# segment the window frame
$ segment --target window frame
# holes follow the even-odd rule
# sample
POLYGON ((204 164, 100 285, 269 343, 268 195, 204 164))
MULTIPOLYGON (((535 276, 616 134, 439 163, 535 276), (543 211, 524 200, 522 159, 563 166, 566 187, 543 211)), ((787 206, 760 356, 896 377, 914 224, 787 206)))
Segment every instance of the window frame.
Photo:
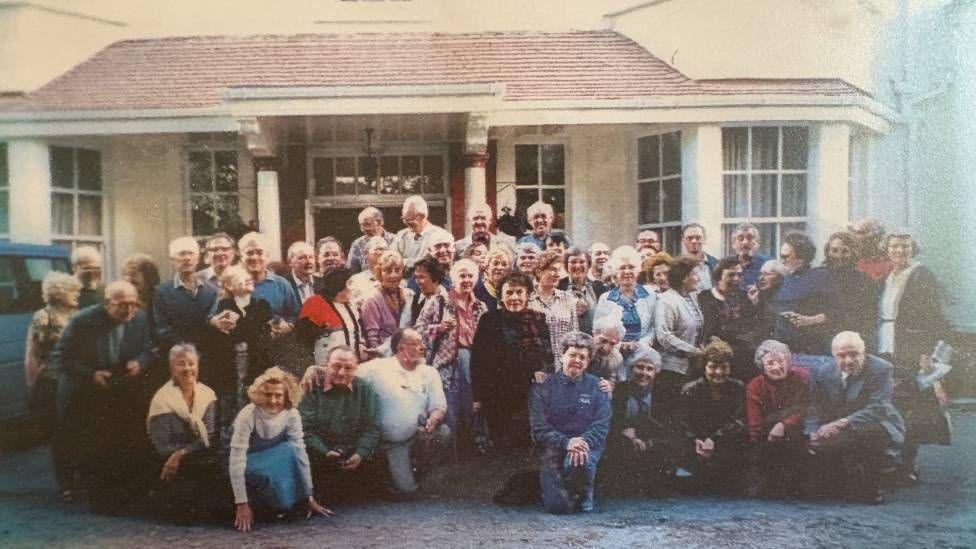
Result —
MULTIPOLYGON (((185 213, 188 233, 198 240, 212 236, 208 234, 196 234, 193 224, 193 197, 198 196, 208 196, 215 199, 224 196, 236 196, 238 200, 238 214, 243 219, 241 215, 241 203, 244 198, 242 191, 244 187, 243 178, 242 160, 246 159, 239 148, 232 144, 210 144, 204 143, 186 147, 183 152, 184 178, 184 187, 186 195, 185 206, 185 213), (237 166, 237 191, 216 191, 216 164, 215 155, 222 152, 231 152, 236 154, 237 166), (191 165, 190 157, 192 153, 206 152, 209 156, 212 190, 208 191, 193 191, 191 181, 191 165)), ((220 228, 215 222, 215 231, 220 232, 220 228)))
POLYGON ((683 202, 684 180, 682 157, 683 150, 682 143, 682 130, 678 128, 663 128, 637 134, 634 139, 633 151, 634 157, 634 179, 636 183, 637 195, 637 233, 646 230, 654 230, 659 236, 662 250, 667 251, 670 247, 679 254, 681 250, 681 229, 684 223, 683 218, 685 210, 683 202), (658 218, 663 219, 665 214, 663 195, 660 191, 666 181, 678 181, 679 185, 678 216, 674 221, 662 221, 651 223, 642 223, 640 192, 641 185, 646 183, 658 185, 658 218), (649 137, 658 137, 658 174, 648 178, 640 178, 640 141, 649 137), (679 172, 675 175, 663 175, 664 141, 663 136, 677 133, 679 148, 679 172), (667 228, 678 228, 678 236, 677 241, 669 246, 667 234, 667 228))
POLYGON ((100 148, 82 144, 66 143, 51 143, 48 148, 48 157, 50 162, 55 149, 64 149, 72 151, 72 188, 54 186, 54 171, 51 169, 50 184, 50 237, 53 244, 65 246, 70 252, 81 245, 90 245, 99 248, 104 257, 108 257, 109 231, 109 224, 108 193, 104 170, 104 151, 100 148), (79 149, 98 153, 99 161, 99 175, 101 183, 101 190, 89 190, 79 188, 79 172, 78 153, 79 149), (98 197, 100 201, 100 234, 80 234, 80 197, 98 197), (53 209, 54 199, 57 194, 72 196, 72 234, 59 233, 55 231, 53 209))
POLYGON ((778 249, 782 242, 784 225, 802 223, 808 229, 811 221, 810 165, 812 150, 812 133, 810 124, 800 123, 759 123, 761 124, 722 125, 723 133, 721 147, 722 161, 722 219, 721 224, 723 248, 725 256, 734 255, 733 243, 731 237, 735 227, 742 223, 751 223, 757 226, 773 224, 775 228, 774 241, 771 248, 772 256, 778 256, 778 249), (752 179, 753 175, 775 175, 777 188, 776 203, 777 213, 781 213, 783 206, 783 176, 794 175, 804 175, 804 216, 774 216, 756 217, 751 215, 753 206, 752 179), (777 165, 775 169, 752 169, 753 157, 753 131, 757 128, 777 128, 777 165), (783 169, 783 128, 804 128, 806 132, 806 146, 805 169, 783 169), (746 170, 726 170, 724 162, 725 146, 724 129, 747 129, 746 158, 746 170), (748 216, 726 217, 725 177, 730 175, 745 176, 747 184, 747 195, 745 200, 748 210, 748 216))
MULTIPOLYGON (((512 169, 514 174, 512 188, 514 189, 513 204, 517 206, 519 191, 529 189, 537 191, 535 201, 542 201, 544 190, 562 190, 564 208, 560 219, 560 212, 554 211, 555 217, 553 227, 568 231, 571 212, 571 203, 569 190, 570 172, 570 164, 569 160, 570 148, 564 140, 550 140, 535 138, 522 139, 512 142, 512 169), (549 185, 543 184, 543 170, 542 149, 548 146, 557 146, 562 148, 563 158, 563 177, 561 185, 549 185), (536 146, 536 181, 532 184, 523 184, 518 181, 518 154, 516 149, 521 146, 536 146)), ((525 216, 527 212, 516 212, 520 216, 525 216)), ((523 220, 528 223, 527 219, 523 220)))

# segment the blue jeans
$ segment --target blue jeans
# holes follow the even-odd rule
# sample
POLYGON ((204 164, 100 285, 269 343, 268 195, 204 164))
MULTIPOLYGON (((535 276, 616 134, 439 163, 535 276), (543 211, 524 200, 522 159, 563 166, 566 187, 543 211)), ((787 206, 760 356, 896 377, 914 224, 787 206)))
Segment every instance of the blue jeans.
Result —
POLYGON ((445 422, 450 428, 453 433, 459 433, 459 425, 466 429, 471 427, 473 399, 470 381, 470 367, 471 353, 469 348, 462 348, 458 350, 457 362, 454 373, 455 381, 445 392, 448 410, 445 422))
POLYGON ((555 514, 566 514, 576 511, 578 505, 585 510, 592 510, 594 491, 594 481, 601 452, 591 450, 587 464, 583 466, 574 466, 569 463, 567 452, 563 449, 545 448, 540 455, 540 484, 543 502, 546 511, 555 514))

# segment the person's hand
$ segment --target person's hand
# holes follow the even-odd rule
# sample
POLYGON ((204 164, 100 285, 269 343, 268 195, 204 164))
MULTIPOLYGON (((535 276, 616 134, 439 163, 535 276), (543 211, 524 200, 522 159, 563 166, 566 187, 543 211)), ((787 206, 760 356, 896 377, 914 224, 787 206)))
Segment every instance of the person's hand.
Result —
POLYGON ((278 317, 276 317, 269 322, 272 338, 279 338, 291 332, 293 328, 292 324, 278 317))
POLYGON ((804 327, 817 325, 825 322, 826 317, 822 314, 810 316, 793 313, 792 315, 788 315, 788 320, 796 327, 804 327))
POLYGON ((633 446, 633 449, 638 452, 642 452, 646 451, 647 447, 646 443, 637 436, 634 428, 627 428, 622 431, 622 433, 625 437, 629 439, 633 446))
POLYGON ((631 354, 635 352, 639 347, 639 343, 634 341, 629 341, 627 342, 621 342, 619 345, 619 349, 622 355, 626 356, 631 354))
POLYGON ((576 316, 583 316, 588 312, 589 308, 587 304, 584 300, 580 299, 581 300, 577 300, 576 309, 576 316))
POLYGON ((136 377, 142 372, 141 367, 138 361, 134 360, 131 360, 126 363, 126 377, 136 377))
POLYGON ((245 533, 251 531, 253 524, 253 513, 248 503, 244 502, 236 505, 236 510, 234 524, 238 530, 245 533))
POLYGON ((342 455, 342 454, 337 451, 333 450, 330 450, 326 452, 325 457, 329 459, 337 460, 341 459, 342 455))
POLYGON ((435 415, 431 414, 428 418, 425 425, 422 429, 426 434, 433 434, 441 420, 435 415))
POLYGON ((327 390, 331 387, 328 381, 328 369, 322 366, 312 365, 306 369, 300 382, 300 386, 303 392, 308 392, 317 386, 321 386, 323 390, 327 390))
POLYGON ((472 405, 472 412, 475 413, 480 412, 482 408, 482 403, 480 402, 473 402, 472 405))
POLYGON ((785 435, 785 425, 781 422, 779 422, 773 426, 768 435, 768 441, 776 441, 783 438, 785 435))
POLYGON ((318 503, 312 496, 309 496, 308 503, 308 511, 307 509, 306 519, 310 519, 313 515, 330 516, 334 516, 334 512, 318 503))
POLYGON ((607 394, 611 394, 614 388, 614 385, 612 381, 605 379, 601 379, 599 382, 599 389, 603 392, 607 394))
POLYGON ((548 377, 548 374, 544 372, 540 371, 536 371, 534 374, 534 382, 538 384, 544 383, 548 377))
POLYGON ((752 305, 757 305, 759 300, 760 293, 759 289, 757 285, 753 284, 748 287, 746 291, 747 298, 754 304, 752 305))
POLYGON ((836 422, 832 422, 822 426, 814 433, 814 437, 818 440, 826 440, 832 438, 837 435, 840 431, 840 427, 836 422))
POLYGON ((96 385, 103 387, 107 387, 109 380, 112 376, 112 372, 105 370, 96 370, 93 375, 93 380, 96 385))
POLYGON ((172 453, 165 463, 163 465, 160 477, 161 480, 166 481, 170 480, 175 477, 178 472, 182 457, 185 455, 185 451, 181 449, 172 453))
POLYGON ((218 330, 225 334, 229 334, 236 326, 239 315, 233 311, 229 310, 225 310, 211 318, 210 323, 218 330))
POLYGON ((573 437, 567 442, 566 451, 588 451, 589 449, 588 443, 581 437, 573 437))
POLYGON ((714 452, 714 441, 709 438, 703 439, 705 440, 697 439, 695 440, 696 448, 696 453, 701 457, 706 459, 711 457, 714 452))
POLYGON ((348 457, 342 465, 341 464, 341 469, 348 471, 352 471, 358 468, 362 461, 362 457, 357 453, 348 457))
POLYGON ((446 317, 439 322, 438 331, 441 333, 447 333, 454 329, 457 325, 456 320, 452 317, 446 317))

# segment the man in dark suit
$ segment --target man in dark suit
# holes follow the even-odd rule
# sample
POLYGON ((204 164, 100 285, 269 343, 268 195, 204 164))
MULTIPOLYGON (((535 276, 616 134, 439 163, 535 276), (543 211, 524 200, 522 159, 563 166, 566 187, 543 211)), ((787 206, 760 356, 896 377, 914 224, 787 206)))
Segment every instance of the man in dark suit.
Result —
POLYGON ((93 511, 113 512, 136 492, 132 487, 142 476, 143 457, 148 455, 145 429, 148 395, 145 385, 145 370, 151 363, 151 343, 147 316, 140 308, 137 291, 129 282, 115 281, 106 286, 104 301, 80 311, 68 324, 54 351, 53 357, 60 370, 58 397, 59 420, 65 432, 70 434, 69 443, 72 455, 92 478, 90 497, 93 511))
POLYGON ((812 375, 811 404, 807 419, 807 432, 810 437, 810 450, 816 457, 822 474, 812 476, 824 481, 823 487, 844 486, 850 499, 871 503, 883 503, 879 483, 880 471, 886 466, 897 462, 905 431, 903 420, 891 402, 893 384, 891 364, 877 357, 865 355, 865 343, 858 333, 846 331, 835 335, 832 344, 834 367, 826 367, 812 375))
POLYGON ((284 277, 292 287, 300 305, 317 292, 321 285, 321 277, 316 275, 316 256, 314 248, 308 243, 303 241, 298 241, 290 245, 287 254, 287 259, 291 271, 284 277))

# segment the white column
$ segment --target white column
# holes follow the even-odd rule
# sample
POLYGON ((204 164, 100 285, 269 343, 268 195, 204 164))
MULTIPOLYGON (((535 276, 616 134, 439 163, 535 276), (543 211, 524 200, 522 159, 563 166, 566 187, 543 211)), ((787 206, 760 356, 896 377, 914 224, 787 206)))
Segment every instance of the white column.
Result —
POLYGON ((467 213, 474 204, 487 202, 486 191, 486 163, 488 159, 487 149, 488 145, 488 122, 485 116, 477 114, 470 114, 467 121, 465 144, 465 172, 464 201, 465 235, 470 231, 470 222, 467 218, 467 213))
POLYGON ((12 242, 43 244, 51 244, 51 179, 49 149, 45 142, 32 139, 15 139, 7 141, 7 148, 9 172, 9 208, 10 238, 12 242))
POLYGON ((281 261, 281 235, 280 204, 278 178, 278 172, 270 166, 270 162, 263 158, 255 160, 257 175, 258 226, 261 233, 265 235, 270 243, 271 248, 269 252, 272 260, 281 261))
POLYGON ((682 223, 698 222, 705 228, 706 238, 705 250, 718 258, 724 255, 721 226, 723 215, 723 203, 724 199, 722 173, 722 131, 719 125, 701 125, 689 130, 682 130, 682 223))
POLYGON ((849 173, 850 128, 847 124, 832 123, 815 126, 811 132, 811 153, 807 187, 808 193, 808 214, 810 221, 808 233, 821 249, 831 233, 845 229, 850 220, 849 173))

